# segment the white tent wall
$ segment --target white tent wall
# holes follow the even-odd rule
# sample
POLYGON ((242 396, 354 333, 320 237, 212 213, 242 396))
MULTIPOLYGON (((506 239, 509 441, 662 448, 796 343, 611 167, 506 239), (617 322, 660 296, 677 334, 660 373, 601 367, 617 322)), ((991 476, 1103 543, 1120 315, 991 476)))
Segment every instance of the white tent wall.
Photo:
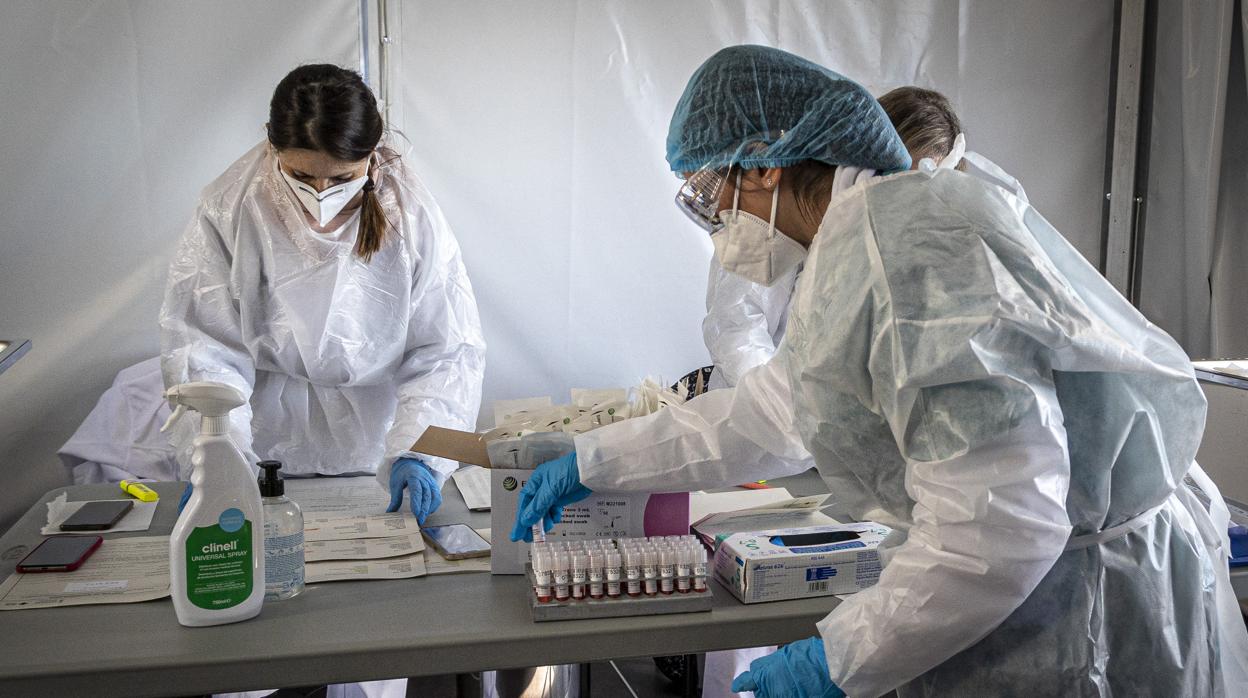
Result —
POLYGON ((1248 356, 1248 323, 1243 322, 1248 290, 1244 275, 1248 260, 1248 134, 1242 126, 1248 122, 1248 80, 1244 77, 1248 58, 1243 39, 1248 22, 1248 14, 1239 0, 1214 0, 1206 2, 1159 3, 1147 198, 1142 253, 1140 306, 1145 315, 1176 337, 1193 358, 1248 356))
POLYGON ((278 80, 297 63, 328 62, 359 67, 359 3, 355 0, 309 3, 296 0, 207 2, 80 2, 76 0, 28 0, 5 3, 0 29, 0 153, 5 179, 0 195, 0 338, 32 338, 33 350, 0 378, 0 526, 14 520, 42 493, 69 480, 54 452, 72 433, 120 368, 159 353, 156 314, 162 299, 166 266, 174 245, 191 216, 200 189, 263 136, 269 98, 278 80))
POLYGON ((524 2, 406 0, 392 4, 391 32, 397 67, 395 122, 413 142, 411 157, 457 232, 479 301, 489 349, 484 406, 493 400, 543 395, 566 401, 569 387, 629 386, 648 373, 671 379, 708 362, 700 331, 710 243, 671 203, 678 183, 663 161, 665 136, 673 107, 693 69, 720 47, 755 42, 790 50, 860 80, 877 94, 907 83, 938 89, 950 97, 964 122, 971 148, 994 159, 1023 182, 1034 204, 1095 264, 1099 261, 1113 22, 1113 2, 1002 3, 968 0, 961 2, 556 1, 524 2))

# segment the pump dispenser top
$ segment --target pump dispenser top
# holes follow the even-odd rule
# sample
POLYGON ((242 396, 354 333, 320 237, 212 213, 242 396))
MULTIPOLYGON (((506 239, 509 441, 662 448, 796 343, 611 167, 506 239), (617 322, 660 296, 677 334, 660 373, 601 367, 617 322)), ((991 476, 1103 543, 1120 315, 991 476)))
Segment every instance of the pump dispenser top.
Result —
POLYGON ((277 472, 282 466, 281 461, 271 460, 257 462, 258 467, 262 470, 258 483, 261 497, 276 497, 284 495, 284 481, 277 472))

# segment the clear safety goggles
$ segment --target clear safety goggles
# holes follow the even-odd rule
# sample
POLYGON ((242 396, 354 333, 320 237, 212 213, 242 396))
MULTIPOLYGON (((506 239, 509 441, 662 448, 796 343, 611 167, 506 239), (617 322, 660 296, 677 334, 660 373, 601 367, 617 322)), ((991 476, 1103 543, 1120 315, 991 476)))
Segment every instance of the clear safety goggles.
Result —
POLYGON ((726 167, 715 168, 703 167, 686 178, 675 197, 675 204, 697 225, 712 235, 717 232, 724 226, 718 215, 720 197, 723 191, 730 168, 726 167))

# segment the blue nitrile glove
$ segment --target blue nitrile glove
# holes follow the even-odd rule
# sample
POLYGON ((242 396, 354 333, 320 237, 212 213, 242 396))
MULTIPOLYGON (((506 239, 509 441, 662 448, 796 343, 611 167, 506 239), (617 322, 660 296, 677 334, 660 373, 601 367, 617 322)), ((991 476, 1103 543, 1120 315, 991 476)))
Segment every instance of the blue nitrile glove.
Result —
POLYGON ((403 491, 406 486, 409 493, 410 507, 419 524, 423 525, 428 516, 438 509, 443 500, 436 477, 428 465, 416 458, 400 458, 393 464, 389 479, 391 499, 387 512, 395 512, 401 508, 403 491))
POLYGON ((521 491, 519 497, 516 522, 510 537, 512 541, 532 542, 532 526, 541 519, 547 532, 562 519, 563 507, 588 497, 593 492, 580 483, 576 454, 573 452, 538 466, 521 491))
POLYGON ((193 492, 193 484, 188 481, 179 501, 177 510, 179 514, 183 511, 193 492))
POLYGON ((754 692, 756 698, 777 698, 784 697, 807 698, 843 698, 847 695, 831 681, 822 639, 817 636, 786 645, 776 652, 759 658, 751 662, 749 669, 736 677, 731 686, 733 692, 754 692))

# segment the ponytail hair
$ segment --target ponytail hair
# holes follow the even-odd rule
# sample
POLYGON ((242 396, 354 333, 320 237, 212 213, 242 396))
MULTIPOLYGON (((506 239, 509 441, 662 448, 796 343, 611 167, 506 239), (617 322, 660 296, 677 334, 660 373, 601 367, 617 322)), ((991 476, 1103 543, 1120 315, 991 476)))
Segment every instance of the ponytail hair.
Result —
POLYGON ((366 262, 370 261, 373 254, 379 251, 388 227, 388 222, 375 190, 374 181, 371 176, 362 189, 361 215, 359 231, 354 251, 356 255, 366 262))
MULTIPOLYGON (((268 140, 277 151, 293 148, 319 151, 341 161, 356 162, 370 157, 377 149, 384 131, 384 125, 373 93, 358 73, 331 64, 312 64, 295 68, 279 82, 272 96, 267 127, 268 140)), ((390 227, 375 190, 374 169, 370 163, 369 179, 363 187, 360 226, 354 253, 366 262, 379 250, 390 227)))

